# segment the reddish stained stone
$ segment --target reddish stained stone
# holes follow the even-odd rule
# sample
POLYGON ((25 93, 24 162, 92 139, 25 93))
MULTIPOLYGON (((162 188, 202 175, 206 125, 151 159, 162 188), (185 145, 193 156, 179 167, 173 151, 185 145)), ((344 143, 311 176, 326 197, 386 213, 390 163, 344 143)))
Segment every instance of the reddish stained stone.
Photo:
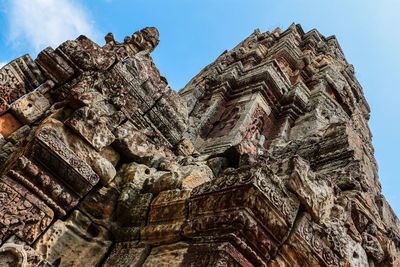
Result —
POLYGON ((7 113, 1 116, 0 117, 0 132, 5 138, 7 137, 14 132, 19 129, 22 125, 11 113, 7 113))

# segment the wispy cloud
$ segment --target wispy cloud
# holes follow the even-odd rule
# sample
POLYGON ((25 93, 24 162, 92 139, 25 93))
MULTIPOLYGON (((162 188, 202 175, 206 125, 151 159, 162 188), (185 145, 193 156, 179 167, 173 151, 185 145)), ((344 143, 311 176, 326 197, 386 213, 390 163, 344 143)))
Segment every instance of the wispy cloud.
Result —
POLYGON ((9 0, 9 11, 7 14, 10 27, 10 32, 9 36, 10 40, 14 45, 21 46, 25 46, 29 45, 36 53, 48 46, 56 47, 64 41, 77 38, 80 34, 84 34, 95 40, 99 38, 99 34, 95 27, 93 22, 83 6, 75 0, 9 0))
POLYGON ((7 64, 9 62, 0 62, 0 68, 1 68, 7 64))

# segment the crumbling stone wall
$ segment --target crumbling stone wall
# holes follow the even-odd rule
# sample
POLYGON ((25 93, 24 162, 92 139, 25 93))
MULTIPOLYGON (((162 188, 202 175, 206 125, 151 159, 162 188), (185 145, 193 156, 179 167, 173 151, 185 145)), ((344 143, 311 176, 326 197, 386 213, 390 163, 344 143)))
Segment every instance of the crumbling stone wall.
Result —
POLYGON ((118 43, 110 33, 106 37, 106 44, 102 48, 84 36, 61 44, 57 49, 45 48, 34 61, 28 54, 13 61, 0 69, 0 266, 400 266, 400 222, 381 193, 368 123, 370 110, 360 86, 335 37, 325 37, 315 30, 305 33, 300 25, 293 25, 283 32, 279 29, 264 34, 257 30, 232 50, 226 51, 214 62, 205 68, 178 93, 171 89, 149 56, 159 42, 157 28, 146 28, 118 43))

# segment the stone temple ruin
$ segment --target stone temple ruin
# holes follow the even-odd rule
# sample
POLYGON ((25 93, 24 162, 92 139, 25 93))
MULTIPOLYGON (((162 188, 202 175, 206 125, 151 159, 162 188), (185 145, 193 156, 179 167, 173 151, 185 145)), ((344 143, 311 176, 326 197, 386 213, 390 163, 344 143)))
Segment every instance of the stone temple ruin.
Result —
POLYGON ((343 266, 400 266, 400 222, 381 193, 368 122, 370 110, 354 74, 354 67, 347 62, 335 37, 323 37, 316 29, 305 33, 300 25, 293 24, 289 29, 263 33, 257 30, 232 50, 224 52, 217 60, 206 67, 178 93, 170 88, 149 56, 159 42, 157 28, 146 28, 118 43, 110 33, 103 48, 82 35, 55 48, 45 48, 34 61, 26 54, 0 69, 0 266, 343 266))

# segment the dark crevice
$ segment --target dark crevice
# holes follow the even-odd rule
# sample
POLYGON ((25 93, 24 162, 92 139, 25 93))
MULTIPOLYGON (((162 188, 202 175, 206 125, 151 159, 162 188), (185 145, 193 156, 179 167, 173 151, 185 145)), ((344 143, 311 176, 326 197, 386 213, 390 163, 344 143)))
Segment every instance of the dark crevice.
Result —
POLYGON ((111 254, 115 247, 115 242, 114 240, 112 244, 104 255, 102 259, 99 263, 98 266, 103 266, 111 254))
POLYGON ((146 110, 143 114, 143 116, 146 116, 158 103, 164 96, 164 94, 163 94, 157 99, 156 99, 152 106, 147 109, 149 110, 146 110))
POLYGON ((280 255, 281 249, 292 236, 297 228, 297 225, 306 212, 306 209, 304 205, 300 204, 299 209, 293 222, 292 228, 291 228, 289 233, 285 239, 283 241, 279 247, 278 245, 277 254, 269 260, 267 266, 271 261, 275 260, 278 255, 280 255))
POLYGON ((143 254, 141 256, 138 260, 136 264, 135 263, 134 267, 139 267, 143 266, 144 263, 150 254, 152 249, 150 246, 146 246, 146 247, 143 254))

